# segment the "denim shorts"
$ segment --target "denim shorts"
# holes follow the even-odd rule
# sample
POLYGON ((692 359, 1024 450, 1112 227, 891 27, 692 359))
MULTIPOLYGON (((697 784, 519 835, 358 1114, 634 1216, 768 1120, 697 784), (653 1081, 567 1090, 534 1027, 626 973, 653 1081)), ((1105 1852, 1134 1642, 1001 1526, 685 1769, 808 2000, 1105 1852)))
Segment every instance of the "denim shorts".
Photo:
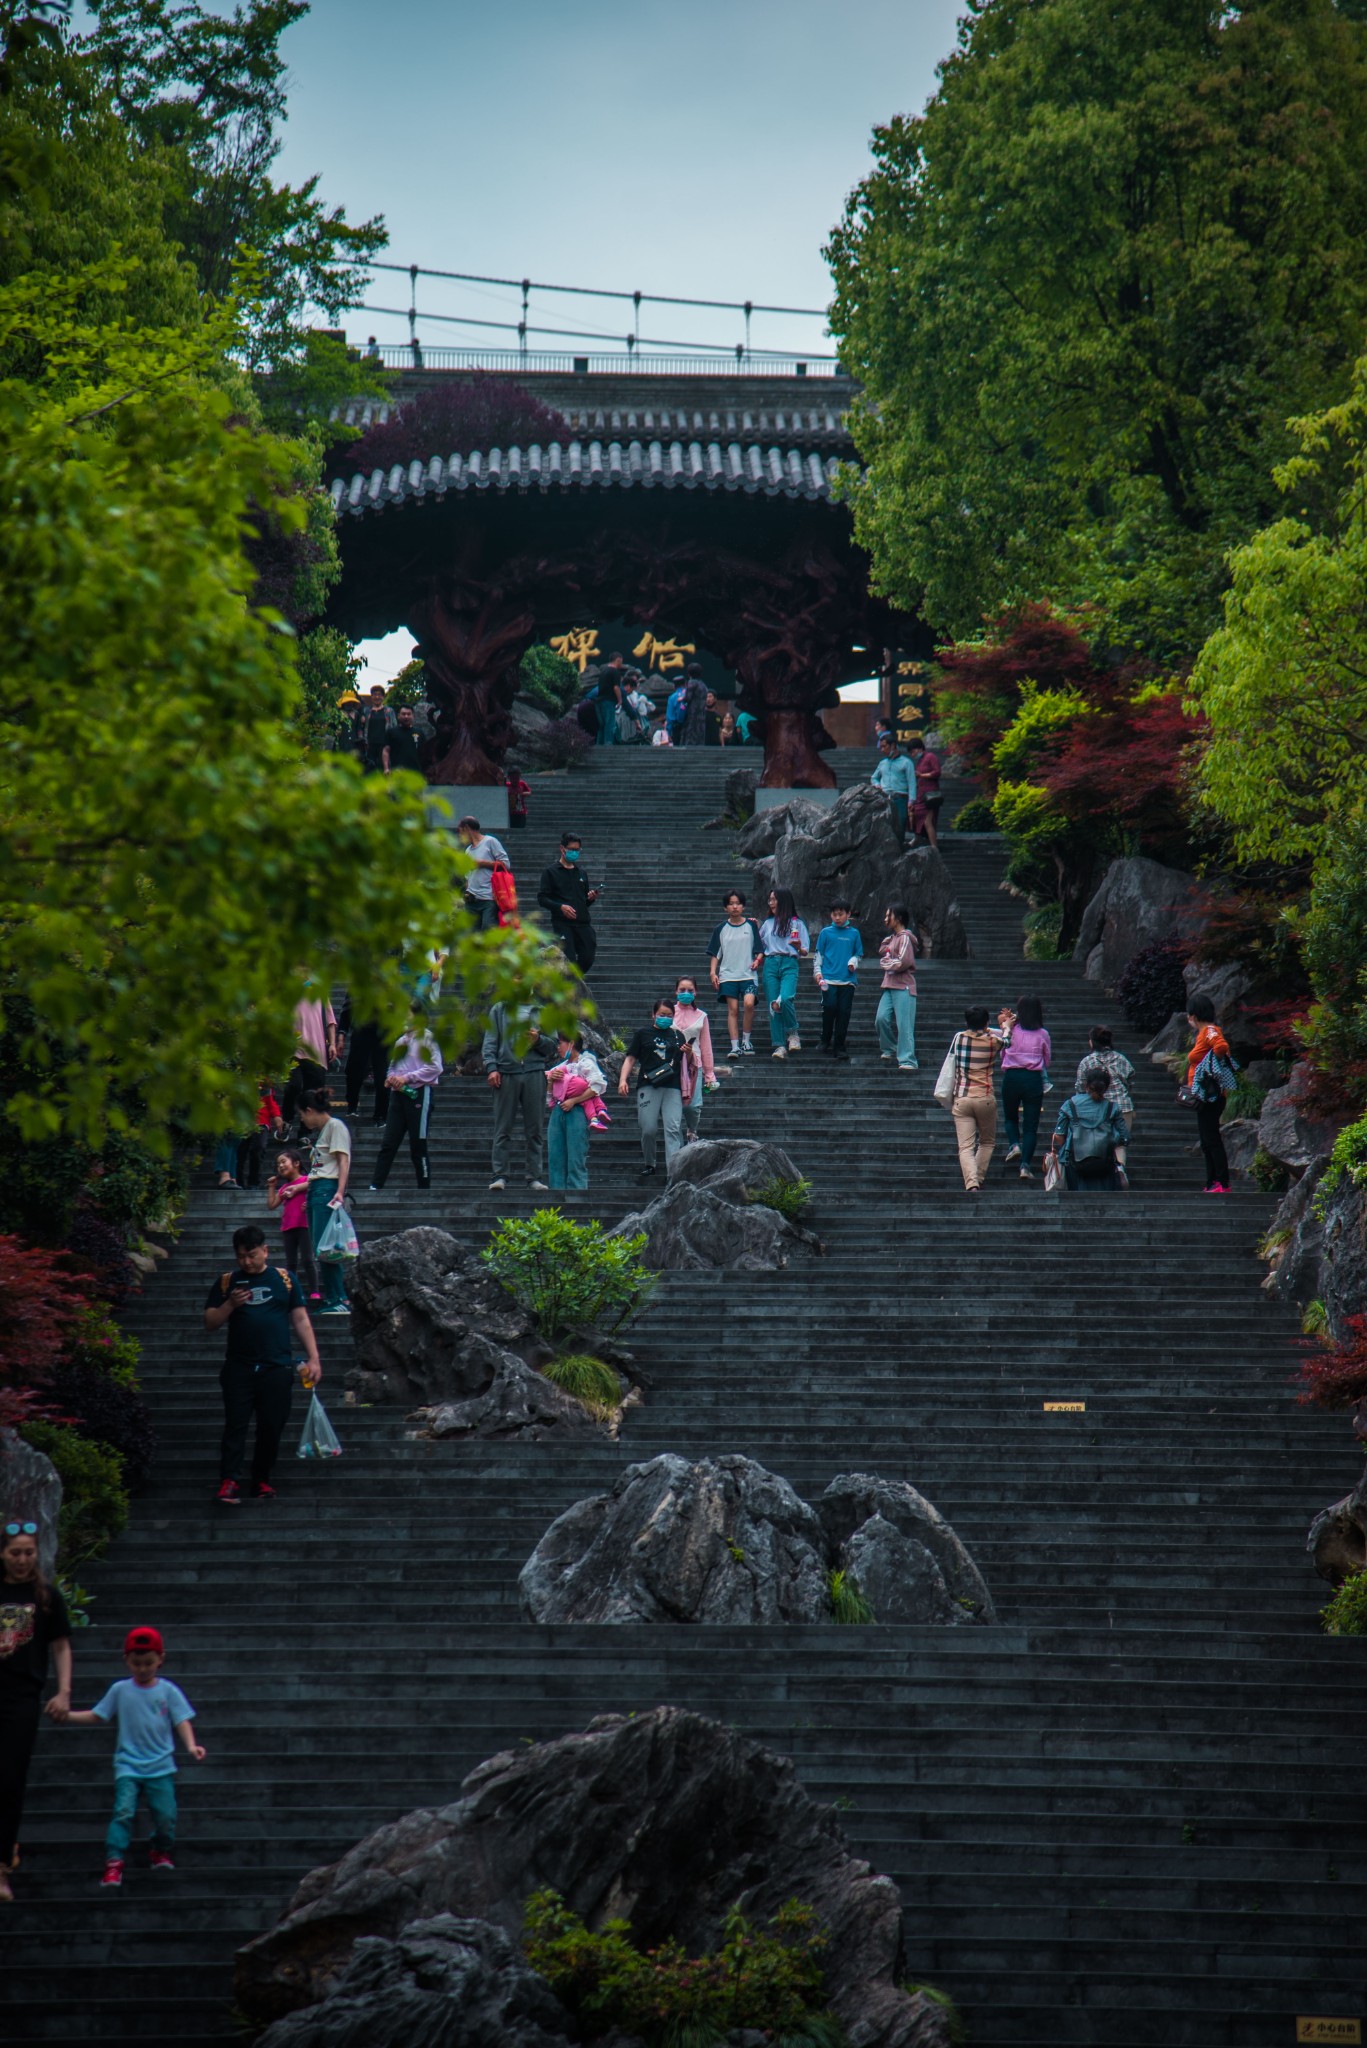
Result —
POLYGON ((723 997, 740 1000, 747 994, 754 994, 757 990, 757 982, 752 977, 741 980, 720 981, 719 992, 723 997))

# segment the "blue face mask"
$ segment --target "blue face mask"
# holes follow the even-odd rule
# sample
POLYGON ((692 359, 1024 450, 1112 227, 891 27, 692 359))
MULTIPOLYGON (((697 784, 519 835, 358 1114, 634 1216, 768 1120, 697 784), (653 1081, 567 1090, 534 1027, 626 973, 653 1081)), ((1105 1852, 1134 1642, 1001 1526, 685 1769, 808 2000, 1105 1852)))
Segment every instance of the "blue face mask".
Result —
POLYGON ((672 1014, 667 1012, 657 1013, 655 1021, 658 1028, 664 1029, 669 1028, 672 1022, 672 1014))
POLYGON ((676 1003, 680 1005, 689 1006, 693 1005, 696 1000, 695 990, 680 990, 676 995, 676 1003))
POLYGON ((578 862, 582 851, 578 848, 568 847, 563 850, 563 856, 566 862, 573 864, 578 862))

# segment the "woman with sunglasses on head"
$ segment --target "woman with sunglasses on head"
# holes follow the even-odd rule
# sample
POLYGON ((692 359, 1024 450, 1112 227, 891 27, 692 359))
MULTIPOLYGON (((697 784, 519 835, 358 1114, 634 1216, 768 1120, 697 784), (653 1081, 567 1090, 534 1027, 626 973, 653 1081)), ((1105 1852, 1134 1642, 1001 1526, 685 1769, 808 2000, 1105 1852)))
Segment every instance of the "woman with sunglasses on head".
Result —
POLYGON ((50 1647, 57 1674, 57 1690, 45 1709, 53 1720, 63 1720, 70 1711, 72 1664, 70 1619, 60 1592, 46 1582, 40 1570, 36 1522, 9 1521, 0 1536, 0 1904, 13 1902, 8 1874, 13 1864, 24 1793, 41 1710, 41 1697, 47 1678, 50 1647))

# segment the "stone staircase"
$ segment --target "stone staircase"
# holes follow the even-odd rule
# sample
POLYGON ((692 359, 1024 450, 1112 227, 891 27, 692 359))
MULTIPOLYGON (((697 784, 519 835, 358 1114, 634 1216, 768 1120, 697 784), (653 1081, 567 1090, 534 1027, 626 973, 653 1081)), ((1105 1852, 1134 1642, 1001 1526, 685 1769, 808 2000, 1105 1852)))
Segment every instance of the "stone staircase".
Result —
MULTIPOLYGON (((407 1441, 398 1412, 342 1406, 347 1324, 320 1323, 333 1414, 347 1451, 332 1470, 288 1464, 277 1502, 215 1506, 218 1342, 203 1335, 199 1305, 238 1221, 267 1215, 258 1197, 197 1189, 175 1258, 133 1313, 163 1455, 126 1535, 88 1577, 97 1626, 76 1640, 77 1697, 87 1705, 118 1671, 123 1629, 149 1619, 168 1634, 168 1669, 197 1705, 209 1762, 183 1770, 180 1869, 155 1880, 135 1856, 121 1896, 97 1892, 111 1745, 93 1731, 44 1729, 30 1785, 20 1903, 0 1924, 0 2039, 50 2043, 147 2039, 191 2043, 231 2034, 231 1951, 271 1919, 303 1872, 414 1805, 448 1800, 471 1765, 498 1749, 580 1727, 593 1713, 675 1701, 735 1723, 792 1755, 812 1795, 835 1803, 855 1846, 903 1887, 910 1972, 956 1997, 976 2047, 1278 2048, 1303 2014, 1361 2017, 1366 1803, 1356 1769, 1364 1652, 1318 1632, 1322 1588, 1302 1552, 1307 1520, 1354 1476, 1344 1427, 1294 1406, 1294 1321, 1260 1295, 1255 1245, 1271 1205, 1253 1192, 1204 1198, 1192 1124, 1162 1072, 1140 1064, 1130 1196, 1052 1199, 1001 1168, 976 1206, 961 1194, 950 1123, 929 1092, 964 1003, 1040 994, 1057 1050, 1055 1106, 1097 1020, 1134 1056, 1138 1038, 1070 965, 1022 961, 1019 904, 1001 891, 998 841, 944 837, 975 954, 922 970, 915 1077, 879 1065, 872 1030, 874 975, 857 998, 848 1067, 818 1060, 812 985, 798 995, 808 1049, 790 1062, 744 1061, 706 1104, 704 1133, 776 1137, 816 1184, 811 1212, 829 1256, 786 1273, 669 1275, 632 1337, 650 1386, 618 1445, 440 1446, 407 1441), (531 1628, 517 1618, 516 1572, 552 1515, 660 1450, 751 1454, 813 1494, 842 1469, 912 1478, 949 1517, 986 1571, 1003 1619, 997 1630, 531 1628)), ((625 1035, 681 970, 705 973, 705 941, 738 868, 732 833, 698 830, 719 807, 724 756, 622 750, 534 786, 531 827, 511 845, 526 900, 564 824, 582 831, 590 876, 604 883, 594 990, 607 1023, 625 1035)), ((431 1196, 417 1196, 402 1152, 387 1192, 356 1203, 363 1237, 431 1220, 478 1245, 499 1213, 524 1213, 535 1195, 487 1192, 491 1105, 481 1081, 451 1079, 439 1098, 431 1196)), ((614 1129, 593 1144, 587 1213, 613 1221, 638 1205, 634 1112, 614 1105, 614 1129)), ((358 1184, 368 1180, 376 1140, 357 1119, 358 1184)), ((863 754, 837 756, 843 781, 868 773, 863 754)))

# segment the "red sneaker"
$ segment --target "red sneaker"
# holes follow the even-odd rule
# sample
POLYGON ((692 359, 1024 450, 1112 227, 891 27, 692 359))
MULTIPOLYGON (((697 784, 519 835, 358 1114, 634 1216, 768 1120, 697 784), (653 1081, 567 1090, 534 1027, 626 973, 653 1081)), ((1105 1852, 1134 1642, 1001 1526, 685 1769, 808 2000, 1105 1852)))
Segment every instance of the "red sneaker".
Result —
POLYGON ((262 1499, 275 1499, 277 1490, 266 1481, 254 1481, 251 1487, 251 1494, 253 1498, 262 1499))
POLYGON ((231 1505, 241 1504, 241 1491, 239 1483, 233 1479, 229 1478, 221 1481, 216 1497, 219 1503, 231 1505))
POLYGON ((117 1888, 122 1885, 124 1873, 124 1864, 121 1859, 111 1858, 107 1860, 101 1881, 102 1888, 117 1888))
POLYGON ((155 1870, 174 1870, 175 1866, 173 1858, 169 1852, 153 1848, 150 1857, 150 1869, 155 1870))

